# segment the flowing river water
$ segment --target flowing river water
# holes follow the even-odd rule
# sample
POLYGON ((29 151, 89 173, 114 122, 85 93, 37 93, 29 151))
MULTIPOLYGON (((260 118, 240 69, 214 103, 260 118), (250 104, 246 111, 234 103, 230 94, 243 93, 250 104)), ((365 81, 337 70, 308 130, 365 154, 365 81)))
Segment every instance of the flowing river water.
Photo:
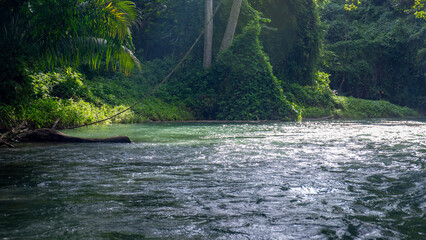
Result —
POLYGON ((98 137, 128 135, 134 144, 26 144, 14 149, 0 149, 0 239, 274 239, 426 239, 426 119, 404 120, 313 121, 298 123, 168 123, 98 126, 65 131, 73 136, 98 137))

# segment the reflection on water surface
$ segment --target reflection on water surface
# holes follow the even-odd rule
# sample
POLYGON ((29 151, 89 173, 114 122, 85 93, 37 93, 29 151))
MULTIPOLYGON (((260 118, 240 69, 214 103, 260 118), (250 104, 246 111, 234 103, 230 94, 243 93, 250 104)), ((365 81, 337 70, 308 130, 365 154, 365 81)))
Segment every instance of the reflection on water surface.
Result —
POLYGON ((426 235, 426 120, 371 120, 367 121, 318 121, 298 123, 239 124, 213 123, 173 123, 101 126, 65 131, 75 136, 102 137, 127 134, 135 144, 71 144, 29 145, 14 149, 0 149, 0 238, 54 238, 83 238, 128 239, 149 238, 172 239, 318 239, 330 238, 365 239, 424 239, 426 235))

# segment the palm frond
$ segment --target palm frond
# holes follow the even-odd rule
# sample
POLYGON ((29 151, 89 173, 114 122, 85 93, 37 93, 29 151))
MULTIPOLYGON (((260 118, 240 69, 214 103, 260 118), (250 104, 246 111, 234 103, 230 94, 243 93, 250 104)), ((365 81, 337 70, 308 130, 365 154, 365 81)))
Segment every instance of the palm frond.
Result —
POLYGON ((86 64, 95 70, 103 67, 114 70, 118 69, 129 75, 135 68, 140 70, 140 63, 133 53, 134 49, 131 36, 130 28, 139 22, 139 12, 135 5, 132 1, 112 0, 88 0, 82 1, 75 5, 73 18, 69 20, 69 25, 67 33, 58 38, 53 41, 49 38, 40 40, 40 53, 45 66, 51 68, 55 66, 77 66, 81 64, 86 64))
POLYGON ((80 8, 80 15, 83 16, 84 25, 88 27, 91 32, 95 32, 105 38, 117 38, 123 41, 128 36, 130 28, 140 22, 140 13, 135 4, 131 1, 113 0, 93 0, 85 4, 80 8))
POLYGON ((46 66, 53 67, 58 63, 62 66, 78 66, 82 64, 86 64, 94 69, 98 69, 105 64, 105 68, 114 70, 119 69, 128 75, 135 68, 139 70, 141 69, 141 65, 138 59, 134 55, 132 51, 126 47, 117 43, 108 41, 106 39, 93 37, 74 37, 61 40, 44 51, 45 56, 44 57, 46 66))

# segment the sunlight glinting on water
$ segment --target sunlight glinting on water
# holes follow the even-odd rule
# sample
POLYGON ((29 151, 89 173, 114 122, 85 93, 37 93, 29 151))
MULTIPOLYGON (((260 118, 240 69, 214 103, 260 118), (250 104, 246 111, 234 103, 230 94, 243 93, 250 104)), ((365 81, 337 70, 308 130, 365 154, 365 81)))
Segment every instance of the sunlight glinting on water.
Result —
POLYGON ((127 134, 135 144, 83 144, 36 146, 2 152, 0 156, 0 177, 7 180, 0 185, 1 201, 0 236, 22 237, 35 235, 40 237, 57 238, 72 236, 79 238, 107 238, 117 236, 178 239, 198 238, 219 239, 274 239, 375 238, 398 239, 425 235, 426 186, 426 123, 422 121, 373 120, 369 121, 319 121, 296 123, 238 124, 198 124, 182 123, 100 126, 65 132, 78 136, 102 137, 127 134), (13 218, 14 225, 6 224, 13 218))

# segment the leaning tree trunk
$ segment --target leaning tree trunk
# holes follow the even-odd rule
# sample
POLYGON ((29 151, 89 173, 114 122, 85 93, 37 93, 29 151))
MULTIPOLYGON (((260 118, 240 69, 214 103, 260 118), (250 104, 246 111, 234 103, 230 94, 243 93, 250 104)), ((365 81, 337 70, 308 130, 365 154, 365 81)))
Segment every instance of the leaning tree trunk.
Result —
POLYGON ((205 7, 205 23, 204 44, 203 66, 206 68, 210 67, 212 62, 212 50, 213 30, 213 0, 205 0, 204 9, 205 7))
POLYGON ((234 0, 233 3, 229 17, 227 25, 224 36, 223 37, 220 48, 220 52, 225 50, 231 45, 235 31, 238 21, 239 14, 242 2, 242 0, 234 0))

